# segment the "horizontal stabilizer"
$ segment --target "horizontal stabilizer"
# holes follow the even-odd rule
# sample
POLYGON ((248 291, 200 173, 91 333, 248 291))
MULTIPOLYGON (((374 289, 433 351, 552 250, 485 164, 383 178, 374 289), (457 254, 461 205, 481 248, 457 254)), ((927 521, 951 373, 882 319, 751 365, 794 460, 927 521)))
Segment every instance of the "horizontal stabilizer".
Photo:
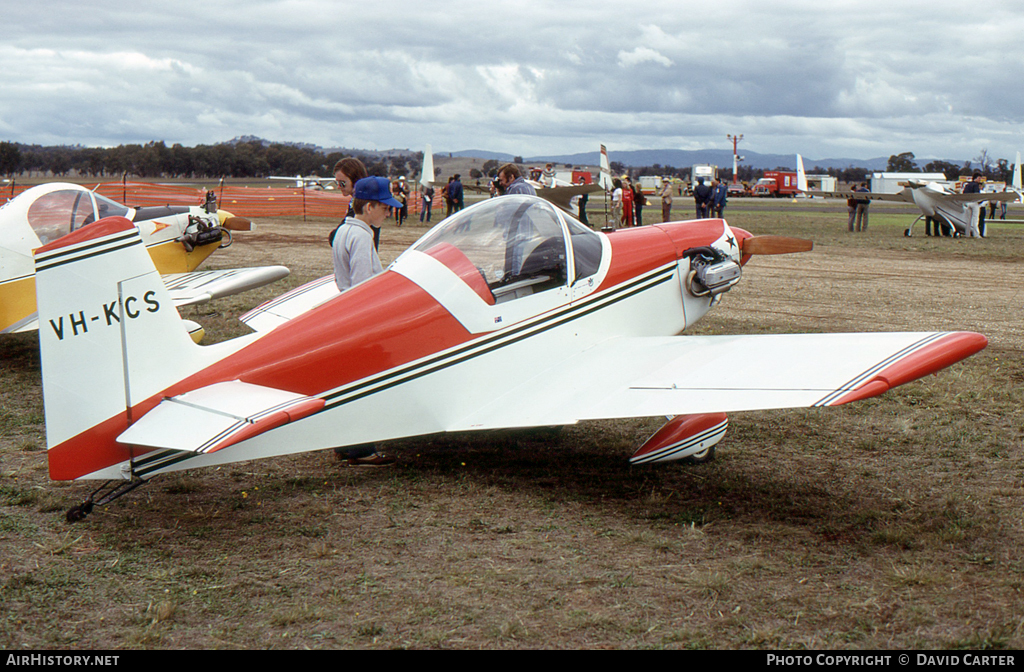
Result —
POLYGON ((214 452, 282 425, 307 416, 323 408, 325 400, 237 381, 213 384, 178 396, 165 399, 120 435, 117 440, 121 444, 203 453, 214 452))
POLYGON ((284 265, 235 269, 208 270, 185 273, 163 275, 162 279, 169 291, 173 302, 178 307, 202 303, 215 299, 237 294, 269 284, 288 276, 289 271, 284 265))

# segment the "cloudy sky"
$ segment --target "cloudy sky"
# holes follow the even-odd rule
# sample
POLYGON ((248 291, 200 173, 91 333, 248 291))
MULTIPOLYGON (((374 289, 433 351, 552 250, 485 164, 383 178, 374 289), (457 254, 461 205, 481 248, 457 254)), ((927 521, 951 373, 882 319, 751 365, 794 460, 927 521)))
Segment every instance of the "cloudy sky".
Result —
POLYGON ((527 156, 594 151, 600 142, 614 150, 727 148, 726 134, 744 134, 740 152, 801 153, 810 158, 870 158, 908 151, 920 158, 972 159, 986 148, 992 158, 1011 158, 1024 147, 1024 14, 1019 3, 897 0, 647 1, 637 3, 452 0, 437 4, 400 0, 245 0, 97 2, 39 0, 4 4, 0 52, 0 139, 27 143, 105 146, 161 140, 193 147, 251 134, 272 140, 373 149, 433 147, 435 151, 485 149, 527 156))

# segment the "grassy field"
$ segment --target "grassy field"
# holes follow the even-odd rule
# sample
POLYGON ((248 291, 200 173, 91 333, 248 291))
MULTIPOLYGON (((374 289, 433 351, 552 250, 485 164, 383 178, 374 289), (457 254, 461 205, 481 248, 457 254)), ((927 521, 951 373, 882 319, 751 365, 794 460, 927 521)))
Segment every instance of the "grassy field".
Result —
MULTIPOLYGON (((989 335, 989 349, 945 371, 865 402, 837 408, 735 414, 714 463, 631 468, 627 457, 661 423, 656 419, 584 423, 555 432, 504 433, 428 439, 389 445, 400 461, 392 468, 364 470, 341 467, 325 452, 163 476, 75 525, 64 522, 64 511, 86 497, 92 485, 48 481, 37 340, 33 333, 0 338, 0 648, 712 648, 998 649, 1024 646, 1024 346, 1019 316, 1024 300, 1024 228, 994 223, 984 241, 902 236, 917 211, 873 206, 868 233, 848 234, 844 203, 733 200, 725 213, 731 224, 753 231, 812 238, 816 249, 806 254, 754 259, 742 280, 694 333, 972 329, 989 335)), ((210 261, 221 267, 278 260, 294 269, 286 285, 296 285, 331 269, 324 238, 333 221, 268 220, 210 261)), ((186 312, 216 340, 243 333, 234 318, 249 306, 284 289, 280 286, 186 312)), ((427 228, 388 224, 381 255, 388 262, 427 228)), ((591 200, 591 222, 600 216, 601 202, 591 200)), ((689 216, 689 202, 681 199, 677 215, 689 216)))

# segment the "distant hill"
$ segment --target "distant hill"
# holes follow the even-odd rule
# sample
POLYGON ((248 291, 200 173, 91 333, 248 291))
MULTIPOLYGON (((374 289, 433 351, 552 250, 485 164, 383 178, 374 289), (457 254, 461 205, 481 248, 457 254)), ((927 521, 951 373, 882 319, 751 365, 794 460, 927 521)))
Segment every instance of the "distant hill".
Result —
MULTIPOLYGON (((658 165, 682 168, 698 164, 711 164, 730 169, 732 165, 732 152, 726 149, 691 150, 661 149, 618 151, 609 149, 609 159, 630 167, 640 167, 658 165)), ((852 167, 876 171, 885 171, 889 157, 880 157, 866 160, 846 158, 811 158, 804 156, 804 166, 809 171, 813 171, 815 167, 840 169, 852 167)), ((795 170, 795 154, 761 154, 751 151, 744 151, 742 165, 756 169, 767 170, 779 168, 795 170)), ((600 163, 599 151, 581 153, 562 155, 541 155, 524 157, 524 162, 533 164, 547 163, 595 166, 600 163)), ((421 150, 402 149, 372 150, 340 147, 324 148, 304 143, 282 142, 287 145, 312 148, 325 154, 340 152, 351 155, 362 155, 371 157, 410 156, 421 150)), ((455 151, 435 151, 434 157, 463 158, 475 158, 508 162, 515 158, 514 154, 478 149, 455 151)), ((240 136, 226 144, 255 141, 270 144, 267 140, 253 136, 240 136)), ((964 161, 951 160, 957 165, 964 161)), ((919 159, 918 164, 924 165, 925 161, 919 159)))
MULTIPOLYGON (((463 150, 455 152, 435 152, 435 156, 443 156, 447 154, 454 158, 481 158, 487 160, 497 160, 503 162, 511 162, 515 157, 515 155, 504 153, 485 150, 463 150)), ((533 161, 536 159, 526 159, 526 161, 533 161)), ((593 163, 597 165, 597 158, 593 163)), ((593 155, 598 156, 597 151, 593 155)))

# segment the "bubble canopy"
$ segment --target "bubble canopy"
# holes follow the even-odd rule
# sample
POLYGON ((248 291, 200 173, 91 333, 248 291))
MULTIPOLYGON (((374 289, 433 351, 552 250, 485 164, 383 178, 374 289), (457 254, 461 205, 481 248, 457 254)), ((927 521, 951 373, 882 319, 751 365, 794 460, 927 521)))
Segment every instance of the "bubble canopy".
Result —
POLYGON ((510 195, 490 199, 459 212, 445 220, 417 242, 412 249, 431 256, 447 266, 483 296, 492 295, 497 302, 572 284, 597 273, 600 266, 603 248, 601 236, 543 199, 524 195, 510 195))

